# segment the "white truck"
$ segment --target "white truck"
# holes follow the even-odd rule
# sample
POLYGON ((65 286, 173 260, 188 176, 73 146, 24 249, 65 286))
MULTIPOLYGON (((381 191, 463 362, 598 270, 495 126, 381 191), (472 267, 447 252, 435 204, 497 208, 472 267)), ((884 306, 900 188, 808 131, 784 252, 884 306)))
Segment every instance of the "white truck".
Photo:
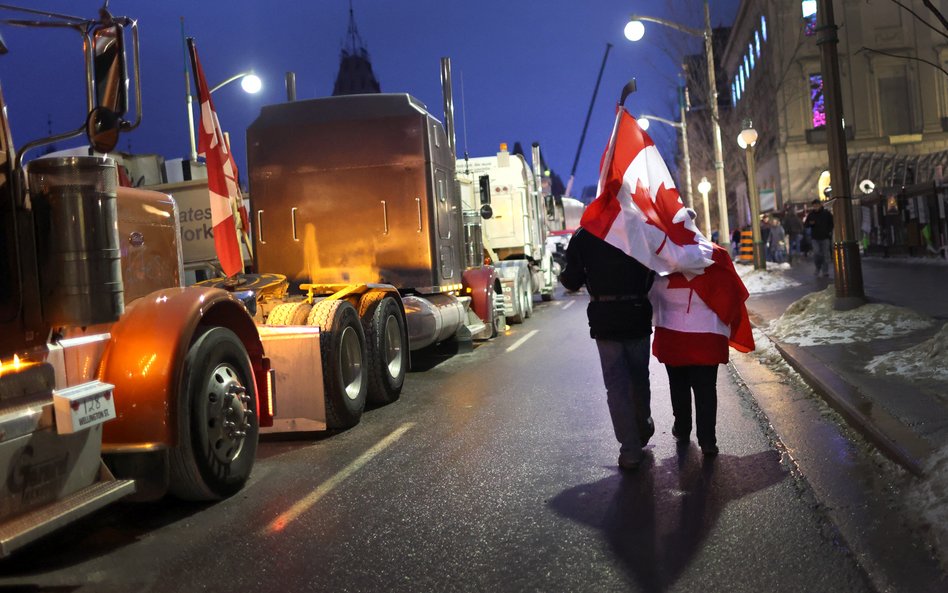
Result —
POLYGON ((534 293, 539 293, 544 302, 552 299, 556 279, 552 254, 547 246, 548 220, 552 211, 552 196, 543 196, 540 188, 539 145, 533 144, 532 160, 534 165, 532 169, 521 155, 510 154, 504 142, 495 156, 460 159, 457 163, 457 170, 463 193, 469 193, 468 200, 475 199, 471 194, 478 189, 481 205, 490 205, 491 215, 482 224, 484 245, 493 264, 499 271, 503 288, 506 316, 512 323, 521 323, 532 314, 534 293))

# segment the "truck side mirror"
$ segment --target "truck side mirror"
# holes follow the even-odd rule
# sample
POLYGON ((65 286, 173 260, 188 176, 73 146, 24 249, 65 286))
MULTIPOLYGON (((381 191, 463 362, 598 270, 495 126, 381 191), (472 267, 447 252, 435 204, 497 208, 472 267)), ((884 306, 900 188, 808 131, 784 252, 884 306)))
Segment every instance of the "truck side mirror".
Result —
POLYGON ((481 206, 480 213, 481 217, 486 220, 492 218, 493 214, 492 208, 489 204, 485 204, 481 206))
POLYGON ((94 78, 96 93, 96 107, 104 107, 120 117, 128 111, 128 77, 126 67, 126 60, 122 27, 117 24, 96 28, 93 34, 94 52, 94 78))
MULTIPOLYGON (((484 205, 488 205, 491 203, 490 180, 488 175, 483 175, 479 177, 479 181, 480 203, 484 205)), ((490 216, 484 217, 489 218, 490 216)))
POLYGON ((88 117, 86 123, 86 134, 93 149, 100 153, 108 153, 118 144, 119 136, 119 129, 122 121, 119 115, 107 108, 102 106, 93 108, 88 117))

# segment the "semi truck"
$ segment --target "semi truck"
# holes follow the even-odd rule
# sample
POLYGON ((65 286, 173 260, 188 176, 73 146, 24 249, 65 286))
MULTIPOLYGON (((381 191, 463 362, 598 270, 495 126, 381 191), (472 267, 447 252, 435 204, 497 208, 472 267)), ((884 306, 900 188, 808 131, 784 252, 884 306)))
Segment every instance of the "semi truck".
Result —
MULTIPOLYGON (((138 29, 133 18, 112 16, 105 5, 95 19, 3 6, 3 23, 18 26, 75 30, 81 34, 85 79, 86 123, 73 130, 14 146, 6 106, 0 99, 0 376, 0 557, 121 497, 156 498, 170 492, 184 499, 215 500, 232 495, 244 485, 253 467, 259 426, 270 423, 273 381, 261 336, 240 296, 217 288, 183 287, 178 214, 174 201, 164 194, 119 186, 115 162, 105 155, 26 159, 29 151, 85 134, 99 155, 114 149, 120 133, 134 129, 142 119, 138 29), (126 54, 127 36, 132 42, 134 77, 129 79, 126 54), (129 121, 130 80, 134 82, 135 121, 129 121)), ((29 56, 30 47, 13 47, 10 53, 29 56)))
POLYGON ((532 153, 533 168, 529 166, 523 156, 509 153, 506 143, 502 143, 496 156, 468 158, 457 161, 458 176, 463 180, 462 185, 472 192, 477 188, 480 201, 491 208, 491 216, 483 221, 483 235, 490 259, 501 275, 506 316, 512 323, 521 323, 533 314, 533 294, 539 293, 543 301, 552 300, 556 278, 552 253, 547 247, 548 218, 554 214, 552 196, 541 195, 539 145, 534 143, 532 153))

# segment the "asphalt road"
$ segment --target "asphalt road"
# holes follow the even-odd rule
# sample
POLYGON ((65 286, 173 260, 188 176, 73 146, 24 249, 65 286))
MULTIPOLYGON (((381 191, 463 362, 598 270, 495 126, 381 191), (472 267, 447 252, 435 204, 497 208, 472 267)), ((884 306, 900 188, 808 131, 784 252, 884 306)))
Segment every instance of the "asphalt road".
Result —
POLYGON ((619 474, 595 347, 585 328, 585 295, 559 296, 553 303, 537 303, 534 317, 497 340, 479 345, 469 354, 419 356, 398 403, 367 412, 359 426, 342 434, 263 441, 250 484, 232 499, 206 506, 167 501, 149 505, 119 504, 107 508, 0 563, 0 591, 115 592, 265 591, 434 592, 487 591, 603 592, 608 591, 872 591, 869 581, 776 440, 768 421, 725 366, 719 374, 718 458, 705 463, 696 445, 677 453, 670 433, 671 413, 664 370, 653 361, 653 415, 657 426, 648 461, 636 474, 619 474))

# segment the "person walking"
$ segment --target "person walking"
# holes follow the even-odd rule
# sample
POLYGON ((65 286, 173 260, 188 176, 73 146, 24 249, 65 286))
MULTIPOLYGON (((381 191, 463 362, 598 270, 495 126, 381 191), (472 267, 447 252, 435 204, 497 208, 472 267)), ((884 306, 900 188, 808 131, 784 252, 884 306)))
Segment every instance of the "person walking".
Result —
POLYGON ((702 274, 690 280, 678 273, 656 278, 648 296, 653 308, 654 336, 652 350, 657 360, 666 366, 674 418, 672 434, 679 445, 689 444, 692 427, 692 397, 693 393, 697 440, 704 456, 711 457, 718 455, 716 432, 717 393, 716 386, 718 366, 728 362, 730 345, 745 353, 755 348, 745 304, 748 292, 728 257, 716 253, 713 264, 702 274))
POLYGON ((819 199, 814 199, 811 203, 814 207, 807 216, 803 225, 810 230, 810 236, 814 255, 815 275, 829 277, 828 260, 830 256, 831 241, 834 223, 832 214, 824 208, 819 199))
POLYGON ((587 314, 591 337, 596 341, 613 429, 619 445, 618 466, 624 470, 636 470, 644 458, 643 448, 655 431, 650 408, 649 347, 652 318, 652 309, 647 295, 655 274, 635 259, 580 227, 571 239, 566 252, 566 266, 559 276, 560 283, 568 290, 575 291, 585 285, 590 297, 587 314))
POLYGON ((803 224, 799 216, 789 207, 785 209, 785 214, 783 220, 783 227, 786 235, 789 239, 788 260, 792 261, 794 256, 801 256, 801 242, 803 234, 803 224))
POLYGON ((774 217, 771 223, 771 228, 768 240, 769 242, 768 251, 771 255, 772 259, 775 263, 783 263, 785 259, 785 233, 782 225, 779 219, 774 217))

